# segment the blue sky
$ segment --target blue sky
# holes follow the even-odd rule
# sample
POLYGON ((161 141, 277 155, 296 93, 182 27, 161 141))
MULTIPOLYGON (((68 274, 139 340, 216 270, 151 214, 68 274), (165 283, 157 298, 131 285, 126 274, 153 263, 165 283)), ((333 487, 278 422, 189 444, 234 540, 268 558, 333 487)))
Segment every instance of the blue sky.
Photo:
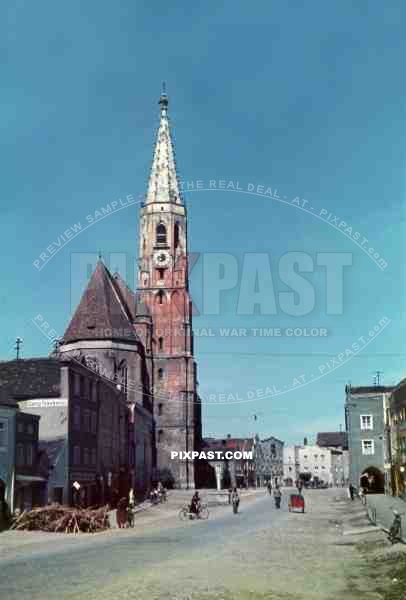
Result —
MULTIPOLYGON (((347 2, 209 2, 201 6, 181 2, 148 4, 124 0, 118 4, 104 1, 35 4, 17 0, 3 4, 0 26, 0 58, 3 69, 0 111, 2 137, 1 220, 2 277, 0 358, 12 358, 15 337, 24 337, 23 356, 45 355, 50 345, 30 321, 39 313, 61 334, 65 329, 71 309, 71 298, 78 300, 78 282, 71 284, 71 256, 83 253, 123 254, 127 255, 127 277, 132 285, 132 262, 137 251, 137 205, 122 210, 97 223, 71 241, 40 272, 32 265, 42 251, 75 223, 109 203, 130 194, 137 200, 145 193, 158 117, 157 102, 162 80, 166 80, 180 176, 185 181, 223 180, 276 188, 280 196, 305 198, 317 211, 327 210, 358 230, 388 264, 383 271, 350 239, 313 215, 260 196, 219 191, 186 192, 192 253, 229 253, 237 258, 241 275, 244 253, 270 253, 275 293, 287 289, 278 278, 278 260, 289 251, 305 252, 314 259, 319 252, 352 253, 352 265, 345 271, 343 315, 325 315, 325 274, 320 267, 306 277, 316 288, 316 306, 308 316, 290 318, 279 309, 276 315, 238 315, 236 308, 240 285, 222 294, 219 315, 202 314, 193 321, 196 329, 227 327, 246 328, 326 327, 330 334, 324 338, 196 337, 201 392, 247 397, 247 392, 274 386, 282 390, 301 374, 310 379, 326 361, 342 352, 384 317, 392 321, 358 356, 319 380, 285 394, 245 403, 213 403, 204 407, 206 433, 245 435, 257 431, 293 442, 321 430, 335 430, 343 420, 344 383, 369 384, 376 370, 383 371, 386 385, 406 376, 402 311, 405 304, 403 231, 405 192, 405 79, 403 75, 406 46, 403 33, 406 7, 400 2, 347 2)), ((196 305, 201 309, 203 286, 209 294, 214 279, 203 275, 202 256, 192 272, 192 290, 196 305)))

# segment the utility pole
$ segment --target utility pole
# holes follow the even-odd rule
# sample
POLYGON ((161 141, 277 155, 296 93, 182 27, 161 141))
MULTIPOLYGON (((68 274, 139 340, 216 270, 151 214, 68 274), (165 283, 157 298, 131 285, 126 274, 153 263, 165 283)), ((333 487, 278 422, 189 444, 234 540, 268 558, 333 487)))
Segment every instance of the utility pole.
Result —
POLYGON ((16 360, 19 360, 20 358, 20 351, 23 341, 23 339, 19 337, 17 337, 16 340, 16 344, 15 348, 16 352, 16 360))
POLYGON ((380 377, 383 373, 379 371, 376 371, 376 375, 374 377, 374 384, 375 386, 379 386, 380 384, 380 377))

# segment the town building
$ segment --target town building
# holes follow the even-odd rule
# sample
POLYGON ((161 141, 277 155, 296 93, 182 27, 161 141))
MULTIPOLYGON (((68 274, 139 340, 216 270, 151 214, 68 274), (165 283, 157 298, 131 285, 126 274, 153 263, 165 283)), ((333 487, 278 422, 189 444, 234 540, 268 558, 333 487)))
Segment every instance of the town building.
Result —
POLYGON ((392 494, 406 498, 406 379, 404 379, 393 389, 389 401, 389 406, 388 410, 389 414, 390 437, 389 462, 391 462, 391 482, 392 494))
POLYGON ((11 511, 13 510, 14 498, 15 451, 16 414, 18 409, 17 403, 6 393, 0 388, 0 503, 5 500, 11 511))
POLYGON ((331 450, 331 482, 333 486, 344 486, 349 484, 349 464, 348 437, 346 431, 339 431, 337 432, 321 432, 317 434, 316 441, 316 445, 321 448, 325 448, 331 450))
POLYGON ((253 438, 232 438, 229 433, 226 439, 212 438, 203 438, 202 450, 206 455, 210 452, 214 452, 214 456, 212 460, 202 461, 199 465, 199 487, 223 489, 228 489, 230 486, 239 488, 256 487, 256 473, 255 450, 256 440, 253 438), (233 457, 227 458, 227 452, 234 453, 241 453, 241 458, 233 457), (243 453, 249 453, 249 458, 243 453))
POLYGON ((14 508, 18 508, 21 511, 30 509, 35 506, 41 506, 47 504, 47 486, 50 468, 49 460, 46 454, 39 449, 39 425, 40 417, 20 410, 16 413, 15 458, 14 508))
POLYGON ((299 477, 299 469, 300 465, 299 460, 299 446, 295 445, 285 445, 283 451, 283 482, 285 486, 294 486, 299 477))
POLYGON ((257 486, 265 486, 269 481, 274 486, 283 484, 284 466, 284 442, 272 436, 266 439, 260 441, 257 437, 255 448, 255 467, 257 486))
POLYGON ((389 400, 393 388, 385 386, 362 386, 354 387, 348 384, 345 389, 346 398, 345 403, 346 430, 348 437, 349 459, 349 477, 350 483, 357 487, 361 486, 372 492, 380 493, 390 490, 390 451, 389 424, 388 420, 389 414, 389 400))
MULTIPOLYGON (((151 483, 153 452, 153 419, 151 413, 140 405, 129 406, 120 386, 99 374, 85 363, 66 355, 61 357, 25 359, 0 363, 0 381, 2 388, 26 415, 17 424, 17 449, 16 483, 21 489, 28 476, 34 477, 32 471, 32 454, 37 455, 37 472, 46 467, 45 452, 49 458, 47 488, 42 490, 44 502, 92 505, 112 502, 128 493, 130 485, 141 495, 147 491, 151 483), (39 444, 31 439, 33 426, 38 433, 39 444)), ((18 501, 24 505, 30 502, 41 501, 38 495, 29 497, 26 490, 22 490, 18 501)), ((34 476, 44 476, 39 473, 34 476)))
MULTIPOLYGON (((0 501, 5 500, 11 512, 18 508, 22 510, 46 503, 46 494, 49 465, 47 457, 40 451, 38 443, 38 427, 39 417, 22 411, 17 402, 12 396, 7 386, 1 384, 0 389, 0 501)), ((6 363, 0 363, 0 369, 6 363)))
POLYGON ((101 259, 63 336, 59 352, 94 365, 95 370, 122 385, 125 400, 132 406, 140 407, 153 415, 155 425, 153 446, 157 449, 154 457, 155 479, 172 479, 177 487, 195 487, 195 461, 171 459, 171 452, 191 452, 201 447, 201 402, 198 393, 197 368, 194 356, 192 324, 192 302, 189 294, 187 216, 177 174, 168 117, 168 97, 163 93, 160 99, 160 120, 147 192, 140 209, 138 272, 138 290, 135 295, 118 273, 112 275, 101 259))
POLYGON ((332 467, 332 454, 330 449, 326 448, 321 448, 316 445, 306 445, 298 447, 297 452, 299 477, 322 483, 333 484, 332 467))

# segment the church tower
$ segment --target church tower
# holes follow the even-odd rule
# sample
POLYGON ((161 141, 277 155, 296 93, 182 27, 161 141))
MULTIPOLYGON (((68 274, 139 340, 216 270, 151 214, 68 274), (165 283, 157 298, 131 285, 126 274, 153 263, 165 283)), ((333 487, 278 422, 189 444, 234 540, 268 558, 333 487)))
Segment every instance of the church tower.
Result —
POLYGON ((156 423, 157 469, 170 470, 177 486, 194 488, 196 475, 194 461, 190 459, 183 460, 171 459, 171 452, 192 452, 201 446, 201 405, 197 390, 197 371, 193 353, 192 312, 188 281, 188 258, 187 215, 177 175, 175 159, 168 118, 168 98, 164 91, 160 98, 160 121, 146 197, 140 211, 140 222, 138 298, 150 311, 153 322, 153 338, 152 342, 153 362, 154 415, 156 423))

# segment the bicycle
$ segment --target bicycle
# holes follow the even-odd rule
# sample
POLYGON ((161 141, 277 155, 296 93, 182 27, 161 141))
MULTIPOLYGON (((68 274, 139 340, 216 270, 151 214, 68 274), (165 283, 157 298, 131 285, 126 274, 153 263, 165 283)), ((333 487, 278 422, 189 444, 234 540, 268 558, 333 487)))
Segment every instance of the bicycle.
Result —
POLYGON ((179 519, 183 521, 190 519, 198 519, 207 520, 209 516, 209 511, 206 504, 201 504, 199 511, 196 513, 190 512, 190 508, 189 505, 184 505, 180 510, 178 514, 179 519))

